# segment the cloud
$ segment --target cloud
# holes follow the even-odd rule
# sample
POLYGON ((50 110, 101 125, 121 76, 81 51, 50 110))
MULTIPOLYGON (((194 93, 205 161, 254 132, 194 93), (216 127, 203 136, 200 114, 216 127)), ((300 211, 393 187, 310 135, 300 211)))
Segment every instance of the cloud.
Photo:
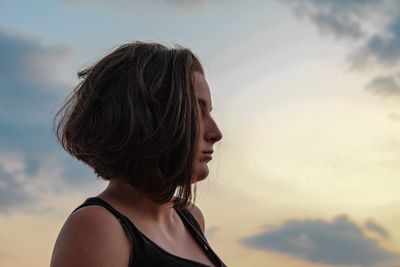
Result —
POLYGON ((7 214, 20 211, 30 213, 43 213, 52 210, 51 204, 45 200, 49 197, 59 196, 74 191, 75 193, 86 188, 86 186, 92 186, 95 181, 90 178, 89 170, 77 161, 67 162, 61 156, 47 155, 42 155, 34 162, 25 155, 19 152, 5 152, 0 150, 0 213, 7 214))
POLYGON ((71 47, 64 45, 55 45, 45 46, 39 43, 38 41, 8 34, 4 31, 0 31, 0 51, 2 59, 2 63, 0 66, 0 79, 13 82, 19 82, 25 84, 34 81, 40 84, 40 80, 45 79, 48 83, 52 76, 56 72, 56 68, 60 66, 63 60, 69 56, 71 52, 71 47))
POLYGON ((400 59, 400 13, 393 20, 386 28, 387 36, 383 36, 376 34, 370 37, 361 48, 356 51, 349 57, 352 62, 353 66, 357 67, 362 66, 368 63, 376 63, 382 66, 395 66, 399 63, 400 59))
POLYGON ((387 231, 381 226, 379 225, 375 222, 371 220, 370 220, 366 222, 365 227, 369 230, 375 233, 384 238, 390 237, 387 231))
POLYGON ((208 1, 206 0, 165 0, 165 2, 170 3, 186 8, 190 8, 190 9, 198 7, 206 3, 208 1))
POLYGON ((361 44, 360 48, 353 52, 349 58, 354 65, 361 65, 368 59, 374 59, 378 62, 385 65, 390 64, 397 63, 400 57, 399 47, 400 39, 400 13, 392 10, 397 10, 400 6, 398 2, 391 0, 384 1, 364 0, 334 1, 336 0, 302 0, 300 1, 288 1, 294 7, 295 13, 298 17, 309 19, 322 33, 335 36, 339 39, 351 40, 361 44))
MULTIPOLYGON (((300 1, 288 1, 294 7, 296 15, 309 19, 322 33, 332 35, 340 39, 353 41, 357 48, 348 54, 348 59, 352 69, 362 69, 371 66, 377 66, 389 69, 392 68, 399 68, 400 58, 400 2, 391 0, 382 1, 364 0, 334 1, 336 0, 304 0, 300 1)), ((399 85, 393 77, 375 77, 366 86, 367 90, 387 98, 399 95, 399 85)))
POLYGON ((358 1, 356 0, 343 1, 327 0, 323 1, 319 0, 306 0, 298 1, 292 0, 294 1, 288 1, 295 9, 296 15, 302 18, 306 18, 313 22, 321 32, 332 35, 340 39, 344 38, 357 39, 366 36, 365 26, 363 23, 364 17, 372 11, 375 11, 375 7, 378 6, 378 2, 371 0, 358 1))
MULTIPOLYGON (((133 7, 141 9, 146 9, 145 6, 152 6, 155 4, 159 9, 160 5, 163 7, 170 7, 174 8, 175 7, 180 8, 187 11, 190 10, 195 10, 204 6, 211 1, 207 0, 169 0, 153 1, 133 0, 135 1, 127 0, 117 1, 103 0, 99 1, 91 0, 64 0, 68 3, 75 6, 82 6, 104 4, 108 4, 119 7, 124 8, 129 7, 133 7)), ((157 11, 156 9, 152 12, 157 11)))
POLYGON ((73 50, 66 45, 43 45, 37 41, 18 36, 11 35, 0 30, 0 148, 0 177, 0 213, 8 213, 28 205, 34 205, 40 199, 42 194, 51 191, 62 191, 72 187, 88 185, 90 181, 88 168, 70 157, 62 150, 55 137, 52 130, 52 120, 57 106, 63 101, 59 93, 64 91, 66 85, 56 80, 57 70, 73 50), (3 155, 17 155, 15 161, 21 166, 17 168, 9 169, 14 163, 3 155), (47 164, 53 160, 55 164, 47 164))
POLYGON ((10 213, 14 208, 19 207, 27 203, 31 202, 34 198, 31 193, 26 190, 26 185, 21 180, 17 179, 14 174, 5 170, 4 166, 0 163, 0 213, 10 213))
POLYGON ((338 265, 352 265, 371 266, 395 259, 399 257, 399 255, 381 248, 376 240, 366 237, 360 227, 359 227, 345 216, 338 216, 332 222, 321 220, 292 220, 285 222, 281 225, 271 229, 268 229, 263 233, 241 240, 241 243, 249 247, 283 253, 293 257, 300 258, 311 262, 338 265))
POLYGON ((396 75, 379 76, 375 77, 366 87, 366 89, 371 91, 376 94, 382 96, 380 97, 386 98, 399 97, 400 95, 400 86, 399 81, 400 75, 394 74, 396 75))
POLYGON ((349 19, 349 17, 338 14, 334 16, 328 16, 325 14, 316 14, 312 16, 312 20, 317 24, 319 29, 323 32, 328 32, 332 33, 338 37, 342 37, 343 36, 353 38, 358 38, 364 35, 359 23, 356 22, 349 19))
POLYGON ((57 68, 71 51, 64 45, 46 47, 34 41, 10 35, 0 31, 0 57, 2 60, 0 66, 0 120, 4 123, 13 123, 17 122, 30 124, 45 121, 50 114, 56 102, 58 93, 65 86, 52 79, 57 68))
MULTIPOLYGON (((34 166, 36 164, 26 164, 24 157, 21 153, 13 152, 8 152, 6 153, 0 150, 0 213, 7 214, 18 211, 31 212, 35 212, 41 209, 36 205, 42 196, 46 194, 50 190, 54 190, 55 183, 58 183, 55 177, 59 176, 60 168, 54 168, 34 166)), ((47 165, 54 166, 56 165, 54 160, 47 160, 47 165)))
POLYGON ((65 45, 55 46, 44 46, 37 42, 17 36, 13 36, 0 31, 0 57, 2 60, 0 66, 0 127, 2 130, 0 133, 0 149, 7 151, 18 151, 27 155, 30 166, 34 168, 34 160, 39 165, 38 157, 44 153, 57 153, 59 149, 52 132, 51 121, 57 104, 61 102, 59 93, 66 85, 56 81, 52 78, 55 74, 57 67, 61 64, 68 54, 70 50, 65 45))
POLYGON ((19 151, 25 154, 32 155, 31 160, 35 158, 36 153, 40 154, 50 152, 55 152, 59 150, 52 132, 51 121, 55 111, 56 105, 61 103, 61 98, 59 94, 66 86, 52 78, 56 74, 56 70, 71 51, 66 45, 52 46, 44 46, 37 42, 17 36, 13 36, 0 31, 0 57, 2 60, 0 66, 0 127, 2 130, 0 133, 0 148, 3 150, 19 151))

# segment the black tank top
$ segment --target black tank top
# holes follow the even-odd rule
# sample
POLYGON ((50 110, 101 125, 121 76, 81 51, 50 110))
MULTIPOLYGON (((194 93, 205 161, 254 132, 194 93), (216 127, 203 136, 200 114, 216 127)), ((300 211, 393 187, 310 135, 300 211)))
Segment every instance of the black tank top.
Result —
MULTIPOLYGON (((137 229, 133 223, 125 216, 112 207, 112 206, 100 198, 93 197, 87 199, 84 203, 74 210, 75 211, 83 207, 93 205, 98 205, 104 207, 118 219, 133 244, 133 260, 129 263, 129 267, 153 267, 157 266, 174 267, 210 267, 202 263, 180 257, 172 254, 166 251, 159 246, 137 229)), ((200 225, 187 209, 176 209, 176 211, 183 222, 196 241, 211 261, 218 267, 226 267, 226 266, 211 248, 202 232, 200 225)))

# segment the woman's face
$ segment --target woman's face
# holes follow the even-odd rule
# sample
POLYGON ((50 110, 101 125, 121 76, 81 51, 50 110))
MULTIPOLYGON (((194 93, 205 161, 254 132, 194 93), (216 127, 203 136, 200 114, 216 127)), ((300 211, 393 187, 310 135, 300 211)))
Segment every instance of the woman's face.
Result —
POLYGON ((222 135, 218 127, 210 114, 212 107, 210 92, 208 85, 203 74, 199 72, 194 72, 193 77, 193 84, 196 96, 198 101, 197 105, 198 109, 198 123, 199 131, 197 148, 194 161, 194 177, 193 182, 197 182, 203 180, 208 176, 209 170, 207 164, 212 158, 213 150, 213 145, 221 139, 222 135))

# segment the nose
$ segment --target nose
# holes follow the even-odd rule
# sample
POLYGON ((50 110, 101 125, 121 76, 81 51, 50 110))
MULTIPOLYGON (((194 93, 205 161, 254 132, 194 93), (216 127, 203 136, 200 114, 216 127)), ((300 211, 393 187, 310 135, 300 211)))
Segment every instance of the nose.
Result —
POLYGON ((211 118, 205 134, 205 139, 213 144, 221 140, 222 138, 222 134, 215 121, 211 118))

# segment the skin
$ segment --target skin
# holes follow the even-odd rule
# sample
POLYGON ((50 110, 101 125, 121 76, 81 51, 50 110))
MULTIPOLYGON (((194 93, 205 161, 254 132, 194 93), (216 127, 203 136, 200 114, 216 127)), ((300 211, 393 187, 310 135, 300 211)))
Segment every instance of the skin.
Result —
MULTIPOLYGON (((61 231, 55 245, 51 262, 52 267, 84 267, 128 266, 131 255, 132 245, 117 219, 105 209, 99 206, 90 206, 79 209, 68 217, 61 231)), ((179 216, 169 203, 161 204, 156 203, 133 187, 123 183, 117 179, 111 179, 106 189, 98 195, 131 220, 140 231, 163 249, 174 255, 202 263, 210 266, 214 266, 185 227, 179 216)), ((193 183, 207 178, 209 171, 207 164, 211 159, 213 145, 222 138, 221 133, 210 114, 212 107, 209 87, 203 75, 199 72, 193 72, 193 86, 198 99, 199 119, 199 138, 194 161, 194 172, 193 183)), ((187 208, 197 220, 204 233, 205 223, 204 218, 199 208, 191 203, 187 208)))
POLYGON ((194 168, 195 178, 194 176, 195 182, 200 181, 204 179, 208 176, 209 172, 207 164, 212 158, 213 149, 213 145, 221 139, 222 135, 218 127, 215 122, 211 116, 212 106, 210 90, 206 81, 203 75, 199 72, 195 72, 193 75, 193 84, 196 94, 198 100, 199 118, 199 136, 198 147, 196 153, 194 168))

